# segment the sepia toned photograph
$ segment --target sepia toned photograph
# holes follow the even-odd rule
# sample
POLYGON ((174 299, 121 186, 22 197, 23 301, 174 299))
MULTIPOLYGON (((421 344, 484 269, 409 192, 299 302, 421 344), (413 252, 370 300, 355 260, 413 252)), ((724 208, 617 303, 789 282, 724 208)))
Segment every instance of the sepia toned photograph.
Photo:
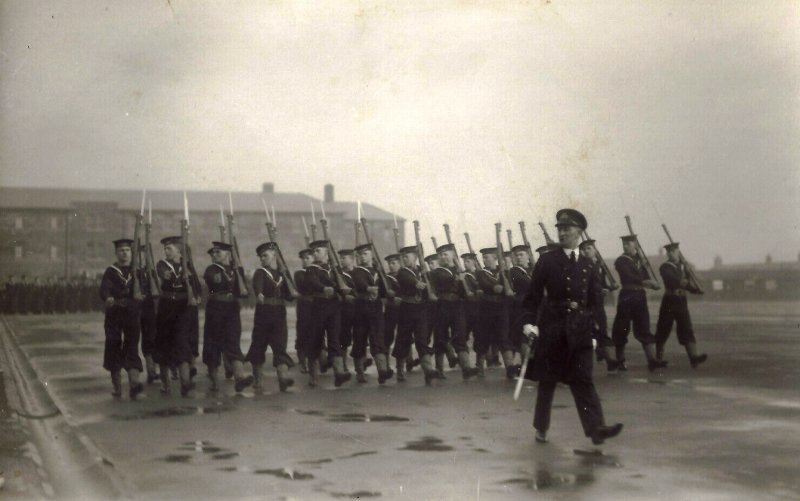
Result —
POLYGON ((0 4, 0 499, 15 500, 277 500, 800 499, 797 460, 800 443, 800 4, 789 1, 452 0, 410 1, 3 0, 0 4))

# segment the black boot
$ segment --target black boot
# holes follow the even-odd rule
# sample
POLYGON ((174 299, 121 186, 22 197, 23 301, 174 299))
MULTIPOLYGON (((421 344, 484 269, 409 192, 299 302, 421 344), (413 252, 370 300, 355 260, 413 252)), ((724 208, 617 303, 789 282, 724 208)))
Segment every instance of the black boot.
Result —
POLYGON ((624 424, 618 423, 611 426, 602 425, 598 427, 593 431, 591 435, 591 439, 593 444, 598 445, 602 444, 606 439, 615 437, 620 433, 624 424))

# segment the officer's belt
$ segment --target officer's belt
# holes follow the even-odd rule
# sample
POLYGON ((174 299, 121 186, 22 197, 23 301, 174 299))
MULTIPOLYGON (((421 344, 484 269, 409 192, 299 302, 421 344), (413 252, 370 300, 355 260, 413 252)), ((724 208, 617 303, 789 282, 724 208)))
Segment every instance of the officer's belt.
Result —
POLYGON ((643 291, 644 287, 643 286, 635 285, 623 285, 621 289, 623 290, 634 291, 643 291))
POLYGON ((555 312, 561 314, 566 314, 572 312, 578 312, 582 311, 586 309, 586 307, 577 302, 573 301, 551 301, 547 300, 546 306, 550 311, 555 312))
POLYGON ((682 296, 686 296, 688 292, 684 289, 679 289, 681 288, 677 289, 665 289, 665 294, 667 295, 682 296))
POLYGON ((228 292, 215 292, 209 294, 209 301, 221 302, 225 302, 227 303, 236 301, 236 299, 233 294, 234 293, 228 292))
POLYGON ((181 300, 185 300, 189 297, 186 292, 184 292, 162 291, 161 298, 167 299, 175 301, 181 300))

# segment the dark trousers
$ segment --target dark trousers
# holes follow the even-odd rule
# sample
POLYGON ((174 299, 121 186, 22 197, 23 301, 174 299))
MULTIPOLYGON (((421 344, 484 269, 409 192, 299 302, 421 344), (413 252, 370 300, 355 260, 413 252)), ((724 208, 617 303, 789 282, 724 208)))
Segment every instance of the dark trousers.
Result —
POLYGON ((138 305, 132 303, 125 306, 112 306, 106 311, 104 324, 105 336, 105 343, 103 367, 112 372, 117 372, 123 369, 128 370, 133 369, 142 370, 142 364, 138 350, 140 331, 138 305))
POLYGON ((480 317, 479 313, 480 303, 477 301, 466 300, 464 304, 465 314, 465 342, 468 342, 470 334, 473 338, 473 346, 478 335, 480 317))
MULTIPOLYGON (((588 438, 597 427, 604 425, 604 419, 601 404, 595 388, 593 382, 589 381, 578 380, 569 384, 584 432, 588 438)), ((549 381, 539 381, 534 419, 534 427, 541 432, 547 432, 550 425, 552 404, 557 383, 549 381)))
POLYGON ((677 335, 679 343, 683 345, 696 342, 693 330, 691 319, 688 308, 688 300, 686 296, 681 296, 665 294, 662 299, 659 312, 655 338, 656 342, 660 345, 664 345, 669 337, 673 323, 677 323, 677 335))
POLYGON ((240 347, 241 333, 240 305, 238 301, 227 302, 211 300, 206 304, 203 343, 203 351, 202 355, 203 361, 211 370, 216 369, 221 363, 222 353, 231 361, 243 361, 244 358, 240 347))
POLYGON ((428 303, 401 303, 399 311, 398 324, 398 331, 394 349, 392 355, 399 359, 405 359, 410 353, 410 348, 413 341, 419 356, 428 355, 432 354, 432 350, 430 347, 430 332, 427 324, 428 320, 428 303))
POLYGON ((345 301, 341 303, 341 324, 339 336, 340 344, 343 351, 346 351, 353 343, 356 312, 356 306, 352 299, 349 301, 345 301))
POLYGON ((322 349, 324 341, 327 339, 327 348, 329 357, 341 356, 340 332, 341 322, 341 307, 338 299, 314 298, 310 315, 313 320, 313 331, 308 343, 307 347, 303 350, 309 358, 314 359, 318 358, 322 349))
POLYGON ((266 359, 265 355, 267 348, 271 348, 273 353, 273 366, 286 365, 291 367, 295 364, 286 352, 288 336, 286 307, 282 305, 257 304, 255 310, 254 323, 251 340, 251 344, 245 359, 255 365, 263 365, 266 359))
POLYGON ((383 308, 380 300, 370 302, 368 301, 360 301, 356 303, 353 334, 353 345, 351 354, 354 359, 366 356, 366 348, 368 342, 370 346, 370 353, 374 356, 378 354, 386 354, 386 349, 384 341, 383 322, 383 308))
POLYGON ((644 345, 655 343, 655 339, 650 330, 650 323, 649 312, 645 292, 642 290, 631 291, 627 290, 622 290, 619 295, 616 315, 612 329, 612 339, 615 346, 623 346, 627 343, 627 339, 631 324, 633 325, 634 338, 644 345))
POLYGON ((155 350, 156 328, 156 317, 155 302, 152 297, 147 297, 142 302, 140 308, 141 343, 142 354, 146 356, 152 356, 155 350))
POLYGON ((597 345, 598 349, 613 346, 613 342, 611 338, 608 334, 608 325, 607 316, 604 307, 598 307, 593 318, 592 334, 594 339, 597 340, 597 345))
POLYGON ((478 334, 475 339, 474 348, 478 355, 486 355, 491 345, 495 346, 501 351, 511 350, 511 345, 508 338, 508 302, 504 301, 483 301, 480 305, 480 316, 478 334))
POLYGON ((197 320, 197 307, 188 307, 186 299, 176 300, 160 297, 156 315, 156 332, 154 361, 162 365, 175 366, 185 362, 190 364, 193 360, 192 337, 193 328, 197 320))
POLYGON ((464 307, 462 301, 448 301, 440 300, 437 306, 437 310, 435 318, 434 339, 434 351, 437 355, 447 353, 447 344, 451 343, 456 352, 460 353, 467 350, 465 335, 466 328, 465 323, 464 307))
POLYGON ((522 345, 525 340, 525 336, 522 333, 521 327, 517 321, 523 313, 521 299, 512 298, 509 302, 509 332, 508 336, 510 345, 514 351, 520 351, 522 345))
POLYGON ((384 312, 384 345, 387 352, 391 349, 395 341, 395 337, 398 324, 399 312, 399 305, 393 304, 391 299, 386 305, 384 312))
POLYGON ((296 315, 297 319, 296 324, 296 328, 295 351, 302 352, 305 346, 309 343, 309 339, 313 336, 313 321, 310 317, 312 306, 311 300, 305 299, 298 299, 296 307, 296 315))

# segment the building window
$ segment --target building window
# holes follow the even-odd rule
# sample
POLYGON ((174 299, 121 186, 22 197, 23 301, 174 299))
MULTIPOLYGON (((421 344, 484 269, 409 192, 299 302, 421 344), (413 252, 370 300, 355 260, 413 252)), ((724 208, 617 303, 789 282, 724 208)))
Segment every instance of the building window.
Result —
POLYGON ((22 259, 23 255, 23 250, 22 246, 18 245, 16 246, 15 247, 15 259, 20 260, 18 259, 22 259))
POLYGON ((22 216, 15 216, 15 229, 22 229, 23 227, 23 220, 22 216))
POLYGON ((756 284, 755 280, 752 279, 748 279, 744 281, 744 288, 747 290, 754 289, 756 284))
POLYGON ((712 283, 712 289, 715 291, 720 291, 724 290, 724 284, 723 280, 713 280, 712 283))
POLYGON ((765 290, 769 291, 773 291, 777 289, 777 284, 776 280, 772 279, 770 279, 765 281, 765 290))
POLYGON ((50 257, 51 261, 54 261, 58 259, 58 247, 53 245, 51 245, 50 250, 50 257))
POLYGON ((54 230, 58 229, 58 217, 54 216, 52 216, 50 220, 50 226, 52 230, 54 230))

